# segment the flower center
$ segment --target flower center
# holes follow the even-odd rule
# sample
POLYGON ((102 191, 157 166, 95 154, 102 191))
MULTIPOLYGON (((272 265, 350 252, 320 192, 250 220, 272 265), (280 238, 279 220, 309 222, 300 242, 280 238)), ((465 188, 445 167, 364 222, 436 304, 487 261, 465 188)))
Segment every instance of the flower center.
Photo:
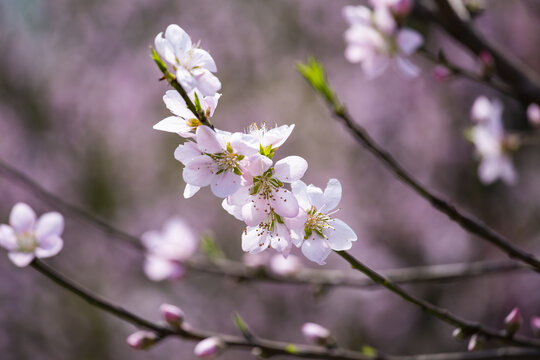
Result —
POLYGON ((216 153, 212 154, 206 153, 206 155, 210 156, 215 162, 217 166, 218 170, 216 174, 219 174, 226 171, 232 171, 239 176, 242 175, 242 171, 240 170, 239 163, 244 157, 243 155, 240 155, 233 151, 230 143, 228 143, 225 151, 220 153, 216 153))
POLYGON ((34 233, 31 231, 26 231, 28 232, 21 233, 17 235, 17 239, 18 251, 21 252, 32 252, 36 249, 38 245, 37 240, 34 233))
POLYGON ((259 176, 253 177, 253 185, 250 190, 251 195, 259 194, 265 199, 270 199, 275 191, 278 191, 279 188, 283 187, 283 183, 279 180, 273 177, 274 169, 270 168, 261 175, 259 176))
POLYGON ((306 212, 307 218, 305 225, 305 235, 304 239, 309 238, 312 234, 314 232, 325 239, 326 237, 322 231, 326 228, 333 228, 327 223, 333 220, 329 215, 331 214, 325 214, 319 211, 313 206, 306 212))

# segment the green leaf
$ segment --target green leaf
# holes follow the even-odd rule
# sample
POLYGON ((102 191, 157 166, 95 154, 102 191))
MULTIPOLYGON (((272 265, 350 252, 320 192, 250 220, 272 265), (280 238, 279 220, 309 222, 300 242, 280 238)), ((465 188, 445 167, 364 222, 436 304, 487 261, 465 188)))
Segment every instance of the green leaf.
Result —
POLYGON ((200 101, 198 96, 196 92, 194 92, 195 107, 198 113, 202 112, 202 109, 200 101))
POLYGON ((298 350, 296 346, 292 344, 289 344, 285 346, 285 351, 291 354, 295 354, 299 351, 298 350))
POLYGON ((377 353, 376 349, 368 345, 363 345, 361 349, 361 351, 364 355, 368 356, 372 356, 373 357, 377 355, 377 353))
POLYGON ((327 101, 332 104, 336 111, 342 108, 342 107, 333 90, 329 84, 327 80, 326 73, 322 64, 313 57, 309 57, 306 64, 302 63, 297 63, 297 69, 314 89, 324 96, 327 101))
POLYGON ((239 330, 247 341, 252 341, 254 338, 254 336, 247 324, 239 314, 240 313, 236 312, 233 315, 233 319, 234 323, 239 330))
POLYGON ((207 234, 202 236, 201 240, 200 247, 201 252, 207 256, 210 260, 214 260, 221 259, 225 257, 223 253, 219 248, 211 234, 207 234))

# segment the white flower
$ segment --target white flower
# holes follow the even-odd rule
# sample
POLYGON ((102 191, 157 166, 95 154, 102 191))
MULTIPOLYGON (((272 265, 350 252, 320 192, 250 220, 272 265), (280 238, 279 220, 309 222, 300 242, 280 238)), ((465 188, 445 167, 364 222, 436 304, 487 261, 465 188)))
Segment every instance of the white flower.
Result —
POLYGON ((199 48, 197 44, 192 44, 191 38, 182 28, 174 24, 172 24, 167 27, 163 38, 163 33, 159 33, 155 38, 155 46, 158 53, 163 59, 172 65, 176 72, 176 79, 187 93, 196 88, 205 96, 213 96, 221 88, 221 84, 218 78, 211 73, 218 71, 216 65, 210 54, 206 51, 199 48))
POLYGON ((272 211, 268 215, 265 220, 260 223, 256 226, 247 226, 242 235, 242 250, 253 254, 257 254, 271 247, 278 252, 282 253, 284 257, 287 257, 291 249, 292 245, 289 229, 280 217, 272 211))
POLYGON ((183 178, 187 185, 184 194, 185 199, 191 197, 202 187, 210 185, 212 191, 215 196, 223 198, 232 194, 238 190, 241 184, 242 166, 244 158, 257 153, 258 149, 252 147, 244 140, 246 135, 241 133, 231 133, 219 130, 215 131, 204 125, 196 128, 196 142, 188 142, 178 146, 175 152, 175 158, 184 164, 183 178))
MULTIPOLYGON (((187 138, 191 138, 195 137, 195 129, 202 124, 201 123, 193 112, 187 108, 185 101, 177 91, 173 90, 168 90, 163 98, 167 108, 176 116, 171 116, 162 120, 152 127, 157 130, 176 133, 181 136, 187 138)), ((194 104, 195 102, 195 94, 197 94, 202 109, 208 118, 212 116, 214 112, 221 94, 217 93, 213 96, 204 96, 197 90, 192 90, 188 95, 194 104)))
POLYGON ((285 222, 291 230, 291 237, 296 246, 301 246, 302 253, 310 260, 322 265, 332 250, 349 250, 352 246, 352 242, 357 240, 357 236, 351 228, 341 220, 333 217, 335 210, 341 199, 341 185, 337 179, 330 179, 324 192, 319 188, 312 185, 307 186, 303 181, 297 181, 291 184, 292 190, 298 201, 300 207, 306 216, 305 222, 298 224, 298 218, 291 221, 285 219, 285 222))
POLYGON ((260 149, 261 154, 272 158, 275 152, 288 138, 296 125, 283 125, 268 129, 265 124, 258 126, 257 124, 253 123, 249 128, 248 136, 246 137, 247 141, 252 141, 254 146, 260 149))
POLYGON ((502 121, 502 105, 498 100, 491 101, 482 95, 474 103, 471 112, 471 118, 476 124, 471 130, 471 139, 475 146, 481 161, 478 171, 479 179, 485 184, 490 184, 500 178, 509 185, 514 184, 517 180, 517 175, 515 171, 510 157, 505 146, 507 138, 504 131, 502 121))
POLYGON ((388 7, 379 6, 373 11, 364 6, 345 6, 342 14, 349 23, 350 27, 345 33, 345 39, 347 43, 345 54, 346 59, 353 63, 360 63, 365 74, 371 79, 381 75, 392 62, 408 77, 418 76, 419 68, 407 59, 423 44, 423 37, 414 30, 407 28, 398 28, 396 23, 388 7))
POLYGON ((9 251, 8 256, 13 263, 19 267, 24 267, 31 263, 34 257, 41 258, 45 258, 53 256, 59 253, 63 246, 63 241, 61 237, 64 227, 64 219, 62 215, 56 212, 50 212, 43 214, 36 222, 36 215, 33 209, 28 205, 24 203, 17 203, 12 209, 10 214, 9 221, 10 225, 0 224, 0 246, 9 251))
POLYGON ((141 236, 141 241, 146 249, 146 257, 144 266, 144 270, 149 279, 156 281, 181 277, 185 271, 183 262, 193 255, 196 251, 198 246, 198 240, 192 229, 181 219, 177 218, 173 218, 166 222, 162 231, 158 231, 152 230, 145 233, 141 236))
POLYGON ((537 127, 540 125, 540 107, 539 105, 535 103, 531 103, 527 108, 527 117, 529 121, 532 126, 537 127))

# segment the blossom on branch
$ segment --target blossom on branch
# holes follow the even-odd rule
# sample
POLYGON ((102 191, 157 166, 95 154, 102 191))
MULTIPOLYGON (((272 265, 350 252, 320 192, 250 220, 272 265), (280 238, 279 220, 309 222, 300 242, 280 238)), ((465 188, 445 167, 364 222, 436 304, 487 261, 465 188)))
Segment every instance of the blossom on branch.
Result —
POLYGON ((198 245, 198 240, 192 229, 180 218, 173 218, 166 222, 162 231, 158 231, 152 230, 144 233, 141 237, 141 241, 146 249, 146 257, 144 267, 144 272, 150 280, 159 281, 178 278, 184 275, 185 269, 182 263, 196 252, 198 245))
POLYGON ((63 241, 61 237, 64 227, 64 218, 59 212, 50 212, 43 214, 38 220, 33 209, 28 205, 24 203, 17 203, 12 209, 9 218, 9 225, 4 224, 0 224, 0 246, 9 251, 8 256, 13 263, 19 267, 24 267, 31 263, 35 257, 40 258, 45 258, 53 256, 59 253, 63 246, 63 241))
POLYGON ((343 15, 351 27, 345 33, 345 39, 347 43, 345 54, 346 59, 352 63, 360 63, 364 72, 369 79, 381 76, 391 63, 395 63, 404 75, 411 77, 417 76, 421 70, 407 58, 423 45, 423 38, 417 31, 407 28, 400 28, 397 23, 389 7, 378 5, 373 11, 367 7, 359 5, 360 6, 347 6, 343 8, 343 15))
MULTIPOLYGON (((196 128, 202 124, 195 114, 186 106, 186 103, 180 94, 174 90, 168 90, 163 98, 167 108, 175 115, 165 118, 152 127, 156 130, 176 133, 182 137, 187 138, 194 138, 195 134, 196 128)), ((191 91, 188 95, 194 104, 199 104, 206 117, 210 118, 213 114, 217 106, 221 94, 217 93, 212 96, 204 96, 196 89, 191 91)))
POLYGON ((491 101, 484 96, 480 96, 475 101, 471 110, 471 119, 475 123, 470 132, 470 139, 476 147, 477 153, 482 160, 478 169, 478 175, 482 183, 487 184, 493 183, 499 178, 509 185, 514 184, 517 180, 517 176, 510 157, 508 153, 516 146, 511 138, 505 133, 502 122, 502 116, 503 108, 501 103, 496 100, 491 101))
POLYGON ((158 54, 166 61, 172 65, 178 82, 184 89, 188 93, 196 88, 201 92, 203 96, 213 96, 221 89, 221 84, 218 78, 212 74, 217 71, 216 65, 210 54, 206 51, 199 48, 199 44, 193 44, 189 35, 179 26, 175 24, 171 24, 167 28, 164 35, 161 31, 155 38, 155 47, 158 54))
POLYGON ((319 188, 313 185, 307 186, 303 181, 297 181, 291 184, 292 190, 297 199, 303 214, 305 214, 305 222, 301 223, 288 222, 291 229, 291 237, 295 245, 301 248, 302 252, 308 259, 321 265, 325 264, 326 259, 332 250, 342 251, 352 248, 352 242, 357 240, 357 236, 351 228, 341 220, 333 217, 337 210, 335 210, 341 199, 342 191, 340 182, 336 179, 330 179, 324 192, 319 188))

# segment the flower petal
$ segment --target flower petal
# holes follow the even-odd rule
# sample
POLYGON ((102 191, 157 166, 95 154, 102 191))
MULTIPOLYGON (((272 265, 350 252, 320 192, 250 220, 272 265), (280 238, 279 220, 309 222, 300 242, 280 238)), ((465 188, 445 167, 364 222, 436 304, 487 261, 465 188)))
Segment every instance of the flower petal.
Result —
POLYGON ((38 220, 36 224, 35 233, 37 239, 39 243, 47 241, 47 238, 51 236, 60 236, 64 229, 64 218, 60 213, 56 212, 49 212, 42 215, 38 220))
POLYGON ((165 95, 163 96, 163 100, 166 106, 172 113, 185 119, 195 118, 195 115, 188 109, 184 100, 179 93, 175 90, 167 90, 165 95))
POLYGON ((52 235, 41 241, 39 245, 35 250, 35 255, 39 258, 45 258, 54 256, 58 254, 62 250, 63 246, 63 239, 56 235, 52 235))
POLYGON ((169 41, 173 48, 176 56, 181 62, 185 54, 192 47, 192 43, 189 35, 179 26, 175 24, 170 24, 167 28, 165 32, 165 39, 169 41))
POLYGON ((301 248, 302 253, 310 260, 319 264, 320 265, 324 265, 326 259, 331 252, 331 249, 326 240, 321 237, 317 235, 309 238, 304 241, 301 248))
POLYGON ((9 252, 8 255, 9 259, 18 267, 24 267, 31 263, 35 257, 33 253, 13 252, 9 252))
POLYGON ((259 195, 255 195, 250 198, 249 202, 242 206, 242 217, 248 226, 255 226, 265 220, 268 215, 270 211, 270 206, 267 199, 259 195))
POLYGON ((401 56, 397 56, 396 59, 396 64, 401 72, 406 76, 410 78, 412 78, 417 77, 420 73, 420 68, 418 67, 409 60, 401 56))
POLYGON ((211 72, 216 72, 217 68, 214 60, 210 54, 206 51, 202 49, 197 48, 192 50, 191 55, 191 65, 194 67, 201 67, 206 69, 211 72))
POLYGON ((34 225, 36 220, 36 215, 33 209, 28 205, 24 203, 20 202, 15 205, 11 211, 9 219, 10 224, 16 234, 33 230, 34 225))
POLYGON ((191 132, 191 127, 187 124, 185 120, 179 117, 175 116, 171 116, 162 120, 153 126, 153 129, 168 132, 175 133, 183 137, 190 138, 195 136, 195 134, 191 132))
POLYGON ((178 146, 175 151, 174 154, 175 159, 179 161, 185 165, 195 158, 201 156, 202 154, 200 150, 194 142, 186 142, 183 144, 178 146))
POLYGON ((14 230, 9 226, 4 224, 0 224, 0 246, 9 251, 13 250, 18 247, 17 246, 17 239, 14 230))
POLYGON ((229 197, 226 198, 222 200, 222 207, 230 214, 234 216, 237 220, 243 221, 242 214, 242 206, 234 205, 229 202, 229 197))
POLYGON ((308 167, 307 161, 301 157, 297 156, 289 156, 275 163, 274 167, 275 173, 275 177, 281 181, 289 183, 301 179, 308 167))
POLYGON ((201 151, 205 153, 216 153, 223 152, 223 149, 216 136, 216 134, 210 127, 203 125, 198 127, 197 126, 196 135, 197 143, 201 151))
POLYGON ((312 184, 310 184, 307 188, 307 193, 309 200, 310 204, 312 204, 315 208, 319 209, 323 208, 324 204, 324 195, 322 190, 312 184))
POLYGON ((161 281, 167 279, 180 278, 185 273, 185 269, 181 264, 177 263, 164 259, 154 256, 147 256, 145 262, 144 267, 144 271, 148 278, 153 281, 161 281))
POLYGON ((213 179, 215 171, 215 165, 214 160, 204 154, 193 159, 188 163, 184 169, 183 174, 183 178, 186 183, 197 186, 202 187, 210 185, 213 179))
POLYGON ((270 198, 270 205, 278 215, 288 218, 291 218, 297 216, 299 211, 299 206, 297 201, 293 193, 288 190, 283 188, 279 188, 272 192, 272 196, 270 198))
POLYGON ((345 223, 339 219, 334 219, 328 224, 333 228, 325 228, 324 233, 327 237, 327 241, 330 247, 334 250, 338 250, 338 251, 351 249, 352 245, 351 241, 356 241, 357 237, 354 231, 345 223))
POLYGON ((212 178, 211 187, 212 193, 216 196, 222 198, 233 194, 239 189, 241 181, 241 176, 237 175, 231 171, 225 171, 217 175, 212 178))
POLYGON ((163 33, 161 32, 155 37, 154 42, 156 50, 160 57, 166 61, 171 64, 176 64, 176 60, 173 47, 171 43, 167 40, 162 37, 163 33))
POLYGON ((292 246, 290 239, 289 231, 286 225, 282 224, 276 223, 275 230, 270 236, 271 240, 271 247, 275 250, 283 254, 283 256, 287 257, 289 253, 292 246))
POLYGON ((214 96, 221 88, 221 82, 216 76, 206 69, 198 68, 193 71, 193 74, 196 80, 196 86, 201 92, 205 96, 214 96))
POLYGON ((418 48, 422 46, 423 42, 423 38, 421 34, 414 30, 406 28, 400 30, 397 36, 396 40, 399 48, 403 54, 409 55, 413 54, 418 48))
POLYGON ((292 243, 299 248, 301 246, 303 241, 304 241, 305 225, 307 218, 306 211, 300 210, 297 216, 293 218, 285 218, 283 219, 289 230, 292 243))
POLYGON ((264 148, 272 144, 272 148, 277 148, 283 144, 288 138, 292 132, 295 126, 294 124, 290 125, 284 125, 277 127, 273 128, 266 132, 261 140, 261 144, 264 148))
POLYGON ((268 248, 269 242, 268 232, 262 229, 257 226, 247 227, 244 231, 242 235, 242 250, 249 253, 254 254, 260 253, 268 248))
POLYGON ((325 205, 324 209, 325 213, 331 211, 336 208, 340 201, 342 196, 342 188, 340 182, 336 179, 330 179, 324 191, 323 197, 325 205))
POLYGON ((200 187, 198 186, 193 185, 189 184, 186 184, 183 195, 186 199, 190 198, 196 194, 200 189, 200 187))
POLYGON ((307 190, 307 186, 303 181, 299 180, 296 181, 292 183, 291 182, 291 187, 292 191, 295 196, 300 207, 306 211, 311 207, 311 202, 309 198, 307 190))

